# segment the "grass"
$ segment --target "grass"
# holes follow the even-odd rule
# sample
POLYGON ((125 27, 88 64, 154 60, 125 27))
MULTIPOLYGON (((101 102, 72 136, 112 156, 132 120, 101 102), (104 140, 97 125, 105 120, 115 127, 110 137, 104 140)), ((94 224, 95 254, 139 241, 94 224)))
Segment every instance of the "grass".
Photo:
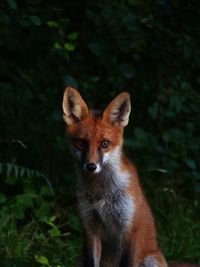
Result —
POLYGON ((200 194, 194 194, 194 192, 189 196, 184 195, 178 188, 177 190, 166 187, 156 184, 156 178, 153 183, 150 179, 149 183, 147 195, 151 207, 153 212, 156 224, 159 243, 165 256, 168 261, 189 262, 200 263, 200 237, 200 215, 200 201, 198 195, 200 194))
MULTIPOLYGON (((12 267, 43 266, 60 267, 69 266, 73 266, 74 263, 81 245, 80 234, 75 230, 64 231, 60 232, 60 230, 56 233, 54 229, 62 229, 62 226, 58 226, 53 223, 53 227, 44 226, 44 222, 40 222, 33 220, 22 227, 17 228, 9 227, 2 232, 0 236, 0 267, 12 267)), ((70 230, 70 224, 69 227, 70 230)))
MULTIPOLYGON (((19 220, 17 222, 11 213, 6 225, 0 230, 0 267, 37 267, 35 266, 43 267, 69 267, 74 266, 76 259, 80 252, 81 246, 81 234, 79 221, 76 214, 76 210, 74 202, 74 198, 72 198, 72 204, 65 206, 64 211, 56 210, 51 212, 51 216, 44 218, 36 219, 34 215, 28 215, 23 221, 19 220)), ((189 199, 178 194, 169 189, 157 187, 153 183, 148 189, 147 196, 151 205, 157 226, 159 243, 168 261, 189 262, 200 263, 200 222, 199 218, 200 210, 200 204, 198 199, 193 196, 189 199)))
POLYGON ((200 236, 200 221, 198 217, 200 213, 199 208, 199 203, 190 201, 176 197, 172 203, 171 201, 170 209, 163 209, 166 207, 160 207, 160 211, 156 217, 157 221, 159 237, 160 244, 162 245, 163 251, 166 257, 169 261, 188 262, 193 262, 200 263, 200 241, 198 237, 200 236))

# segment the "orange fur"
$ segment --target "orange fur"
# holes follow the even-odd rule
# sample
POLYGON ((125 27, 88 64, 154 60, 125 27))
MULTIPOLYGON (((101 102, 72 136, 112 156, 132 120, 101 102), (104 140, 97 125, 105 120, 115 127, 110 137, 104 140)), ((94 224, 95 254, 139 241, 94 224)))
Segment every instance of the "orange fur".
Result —
MULTIPOLYGON (((135 166, 129 160, 124 154, 122 150, 124 128, 128 123, 128 119, 130 112, 130 98, 128 93, 122 93, 113 100, 99 116, 90 111, 78 92, 72 88, 67 88, 64 94, 63 103, 64 119, 67 124, 67 135, 80 154, 84 152, 84 159, 85 163, 92 163, 97 165, 101 163, 100 174, 87 174, 87 172, 83 172, 84 179, 82 179, 83 187, 78 193, 81 197, 80 206, 85 202, 87 206, 83 212, 81 219, 84 228, 87 258, 83 266, 90 267, 166 267, 167 264, 163 255, 158 246, 156 238, 156 231, 153 217, 149 206, 141 188, 135 166), (112 241, 106 239, 105 224, 109 221, 103 221, 104 217, 101 218, 105 208, 109 211, 107 220, 109 220, 109 214, 116 211, 110 208, 118 202, 112 204, 112 200, 116 195, 113 193, 108 199, 109 192, 113 190, 108 183, 108 188, 101 187, 101 181, 105 177, 112 179, 117 179, 112 182, 115 184, 119 183, 119 187, 115 192, 120 192, 125 209, 130 208, 125 213, 119 204, 117 212, 121 211, 128 223, 122 225, 122 232, 115 232, 110 235, 117 239, 121 235, 119 247, 122 251, 118 258, 117 251, 109 252, 111 257, 115 254, 112 262, 108 263, 109 258, 100 258, 105 254, 104 243, 112 241), (89 224, 85 215, 91 207, 95 210, 98 206, 97 212, 101 211, 96 218, 94 214, 94 221, 97 220, 97 226, 93 222, 93 218, 89 224), (117 155, 111 154, 110 165, 105 165, 103 159, 107 155, 115 150, 115 148, 119 148, 116 160, 111 158, 117 155), (126 263, 121 263, 121 255, 125 249, 128 256, 126 263), (109 146, 104 148, 101 147, 102 140, 109 140, 109 146), (76 145, 77 140, 82 140, 82 144, 76 145), (86 195, 81 190, 86 190, 89 188, 86 195), (100 186, 99 192, 95 188, 100 186), (101 192, 102 188, 106 191, 101 192)), ((191 265, 171 263, 169 267, 197 267, 197 265, 191 265)))
POLYGON ((117 145, 122 143, 122 130, 121 128, 117 128, 110 125, 106 122, 99 119, 94 120, 91 115, 89 117, 82 121, 77 125, 70 125, 67 130, 67 135, 69 139, 72 138, 76 137, 78 139, 87 139, 90 144, 90 148, 88 152, 87 157, 88 162, 97 162, 97 148, 99 143, 102 138, 106 139, 110 139, 112 140, 112 144, 111 145, 105 152, 107 152, 117 146, 117 145))
POLYGON ((151 255, 155 255, 157 259, 161 266, 167 266, 165 262, 164 258, 161 252, 158 247, 156 239, 156 231, 154 222, 152 214, 148 204, 144 195, 141 189, 138 178, 137 172, 134 166, 128 159, 124 157, 122 169, 129 170, 132 174, 132 179, 130 184, 127 188, 127 194, 134 196, 136 211, 134 214, 133 223, 130 227, 126 234, 125 240, 126 238, 127 242, 133 239, 133 260, 136 267, 145 256, 151 255))

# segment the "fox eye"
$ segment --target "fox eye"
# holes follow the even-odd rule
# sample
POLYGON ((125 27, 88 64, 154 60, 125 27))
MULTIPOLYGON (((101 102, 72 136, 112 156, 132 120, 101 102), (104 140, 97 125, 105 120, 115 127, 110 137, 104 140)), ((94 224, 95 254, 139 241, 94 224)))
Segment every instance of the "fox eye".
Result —
POLYGON ((101 140, 101 146, 100 144, 101 148, 108 148, 110 144, 111 143, 107 140, 103 140, 102 142, 101 140))
POLYGON ((87 142, 85 140, 81 139, 77 139, 76 141, 75 139, 75 144, 77 148, 82 150, 86 148, 87 146, 87 142))

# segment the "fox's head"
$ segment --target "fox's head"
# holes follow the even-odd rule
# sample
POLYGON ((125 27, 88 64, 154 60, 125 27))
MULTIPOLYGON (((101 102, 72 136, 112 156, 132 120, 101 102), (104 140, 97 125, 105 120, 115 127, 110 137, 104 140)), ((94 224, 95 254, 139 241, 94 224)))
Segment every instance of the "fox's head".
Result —
POLYGON ((72 144, 75 156, 77 157, 80 162, 81 166, 84 170, 94 174, 100 172, 104 166, 110 162, 108 161, 114 161, 117 156, 121 151, 123 132, 123 128, 128 124, 129 116, 131 110, 130 97, 128 93, 124 92, 115 97, 102 113, 89 110, 85 102, 77 90, 70 87, 65 89, 63 100, 63 118, 67 125, 67 135, 72 144))

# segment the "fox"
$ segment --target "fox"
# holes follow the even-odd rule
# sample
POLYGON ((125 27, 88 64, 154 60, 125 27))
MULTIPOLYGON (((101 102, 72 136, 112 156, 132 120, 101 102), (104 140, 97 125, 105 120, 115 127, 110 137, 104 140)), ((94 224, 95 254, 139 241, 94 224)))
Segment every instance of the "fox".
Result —
MULTIPOLYGON (((124 128, 128 125, 131 108, 131 101, 129 93, 123 92, 116 96, 105 108, 102 112, 89 109, 86 103, 77 90, 71 87, 67 87, 64 91, 62 107, 63 107, 63 118, 67 126, 66 134, 69 141, 72 152, 77 161, 79 166, 80 174, 77 180, 77 197, 78 211, 83 230, 83 248, 82 259, 77 266, 86 267, 179 267, 181 266, 174 263, 168 264, 158 245, 156 235, 156 229, 152 213, 141 186, 139 180, 136 168, 126 156, 123 149, 123 138, 124 128)), ((184 263, 182 267, 189 267, 184 263)), ((192 267, 196 265, 189 265, 192 267)))

